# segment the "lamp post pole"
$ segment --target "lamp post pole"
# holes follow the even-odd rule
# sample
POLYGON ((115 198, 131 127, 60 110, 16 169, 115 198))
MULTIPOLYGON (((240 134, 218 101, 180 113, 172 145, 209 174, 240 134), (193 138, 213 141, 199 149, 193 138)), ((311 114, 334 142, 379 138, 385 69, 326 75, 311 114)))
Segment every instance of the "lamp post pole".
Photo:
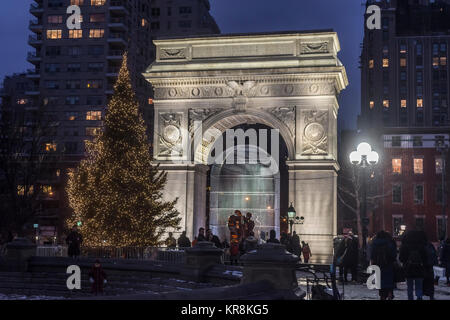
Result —
POLYGON ((364 260, 363 263, 366 264, 367 262, 367 243, 368 229, 367 231, 368 220, 366 216, 367 214, 367 168, 378 163, 379 157, 378 152, 372 151, 372 147, 368 143, 364 142, 359 144, 356 151, 351 152, 349 157, 352 164, 359 167, 361 170, 361 174, 360 178, 362 179, 361 192, 361 205, 359 215, 360 213, 360 219, 362 231, 362 255, 364 260))
POLYGON ((436 142, 437 148, 437 152, 438 150, 441 154, 442 168, 441 176, 442 202, 442 210, 443 228, 444 226, 443 235, 444 239, 448 238, 447 237, 447 227, 446 206, 446 188, 445 184, 446 164, 446 158, 445 158, 448 147, 444 142, 445 141, 438 141, 436 142))

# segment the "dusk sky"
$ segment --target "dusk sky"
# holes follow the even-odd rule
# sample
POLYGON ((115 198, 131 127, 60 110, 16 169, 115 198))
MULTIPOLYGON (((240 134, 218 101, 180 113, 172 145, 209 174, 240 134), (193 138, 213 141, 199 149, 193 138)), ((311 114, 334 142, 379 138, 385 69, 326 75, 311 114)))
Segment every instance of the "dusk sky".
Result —
MULTIPOLYGON (((363 20, 364 8, 359 0, 210 0, 212 8, 212 13, 223 33, 235 33, 330 29, 334 29, 338 34, 342 49, 338 56, 346 67, 350 85, 342 94, 340 101, 340 123, 348 127, 356 127, 356 118, 360 108, 360 72, 358 64, 363 33, 363 20)), ((31 0, 2 0, 0 7, 0 37, 2 45, 0 51, 0 59, 1 63, 0 74, 1 80, 6 75, 16 72, 21 72, 33 67, 26 60, 27 52, 33 50, 27 43, 28 35, 32 32, 28 31, 28 22, 32 17, 28 12, 31 0)))

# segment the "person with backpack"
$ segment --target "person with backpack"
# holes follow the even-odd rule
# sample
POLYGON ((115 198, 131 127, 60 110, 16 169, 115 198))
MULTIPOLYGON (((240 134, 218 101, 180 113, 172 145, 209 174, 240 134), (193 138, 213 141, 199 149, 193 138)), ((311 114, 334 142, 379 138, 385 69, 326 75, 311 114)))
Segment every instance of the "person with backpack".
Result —
POLYGON ((400 250, 399 259, 403 266, 407 284, 408 300, 414 300, 414 290, 418 301, 423 299, 423 285, 428 261, 426 247, 427 242, 425 233, 422 231, 409 231, 403 235, 402 244, 400 250))
POLYGON ((394 264, 397 257, 397 253, 390 234, 384 231, 379 231, 374 238, 371 243, 370 260, 372 265, 376 265, 380 268, 381 274, 381 287, 379 291, 380 300, 394 300, 394 264))

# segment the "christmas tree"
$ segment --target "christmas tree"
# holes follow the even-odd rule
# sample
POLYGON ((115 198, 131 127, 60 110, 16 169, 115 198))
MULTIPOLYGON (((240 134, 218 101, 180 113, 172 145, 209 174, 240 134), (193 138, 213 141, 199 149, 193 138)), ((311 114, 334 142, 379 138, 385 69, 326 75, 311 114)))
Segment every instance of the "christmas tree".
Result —
POLYGON ((162 194, 167 174, 151 163, 150 147, 143 118, 139 111, 139 106, 132 88, 127 63, 127 56, 125 53, 115 88, 115 92, 109 103, 102 131, 90 142, 86 141, 86 158, 80 162, 78 168, 69 171, 67 190, 70 206, 73 210, 73 214, 67 221, 68 228, 78 224, 85 245, 92 246, 106 245, 119 247, 130 246, 158 246, 161 242, 161 238, 168 228, 178 229, 180 218, 175 206, 176 201, 169 202, 163 201, 162 194))

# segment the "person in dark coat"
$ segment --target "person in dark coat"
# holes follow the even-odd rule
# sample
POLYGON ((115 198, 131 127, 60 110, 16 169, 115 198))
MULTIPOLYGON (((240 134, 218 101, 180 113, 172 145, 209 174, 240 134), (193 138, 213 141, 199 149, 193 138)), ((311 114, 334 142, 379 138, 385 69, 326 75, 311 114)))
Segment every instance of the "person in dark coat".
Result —
POLYGON ((82 235, 78 232, 78 230, 76 226, 74 226, 69 234, 66 239, 66 243, 68 244, 68 256, 73 258, 77 258, 80 254, 81 252, 80 247, 83 241, 82 235))
POLYGON ((287 251, 292 253, 292 247, 290 235, 286 234, 288 233, 283 232, 281 235, 280 240, 280 244, 283 244, 286 248, 287 251))
POLYGON ((268 243, 275 243, 280 244, 280 242, 276 237, 276 231, 272 229, 269 234, 269 239, 265 242, 268 243))
POLYGON ((89 273, 90 282, 92 283, 92 287, 91 292, 96 295, 101 294, 103 293, 103 289, 104 283, 105 285, 107 281, 106 278, 106 274, 103 269, 101 265, 99 260, 97 259, 94 264, 94 265, 89 273))
POLYGON ((340 280, 344 282, 348 282, 348 274, 350 270, 352 277, 352 281, 357 281, 357 276, 358 256, 359 252, 358 245, 358 240, 351 236, 346 236, 339 246, 337 254, 338 260, 341 260, 338 262, 339 268, 339 272, 340 280))
POLYGON ((205 234, 205 229, 202 227, 199 228, 198 236, 196 238, 197 242, 203 241, 207 241, 205 234))
POLYGON ((381 288, 379 291, 380 300, 392 300, 394 297, 394 264, 396 261, 397 256, 397 252, 396 248, 393 243, 390 234, 384 231, 379 231, 371 243, 371 253, 370 258, 371 264, 376 265, 380 267, 381 275, 381 288))
POLYGON ((175 249, 176 247, 176 240, 173 236, 173 233, 171 232, 169 232, 169 235, 165 242, 166 247, 170 249, 175 249))
POLYGON ((301 250, 300 239, 298 235, 297 236, 296 231, 293 231, 293 234, 291 239, 293 254, 294 254, 300 258, 301 254, 301 250))
POLYGON ((429 296, 430 300, 434 300, 434 284, 435 286, 434 279, 434 269, 433 267, 438 265, 438 260, 437 251, 433 244, 429 241, 428 240, 426 247, 428 261, 426 266, 425 275, 423 286, 423 295, 429 296))
POLYGON ((253 250, 257 250, 256 249, 258 245, 258 241, 254 235, 254 231, 250 231, 247 238, 245 239, 244 244, 244 249, 245 253, 247 253, 253 250))
POLYGON ((426 246, 427 246, 427 241, 425 233, 422 231, 410 231, 406 233, 405 232, 400 250, 399 259, 403 265, 407 284, 408 300, 414 300, 414 288, 416 294, 417 300, 422 300, 423 294, 423 283, 428 262, 426 246))
POLYGON ((189 239, 186 235, 186 231, 183 231, 177 241, 178 247, 181 248, 187 248, 191 247, 191 243, 189 239))
POLYGON ((206 237, 207 241, 214 243, 214 244, 217 248, 222 249, 222 244, 220 240, 217 236, 213 234, 211 229, 208 229, 206 232, 206 237))
POLYGON ((440 257, 441 265, 446 269, 446 273, 447 285, 450 286, 450 238, 447 238, 442 247, 440 257))

